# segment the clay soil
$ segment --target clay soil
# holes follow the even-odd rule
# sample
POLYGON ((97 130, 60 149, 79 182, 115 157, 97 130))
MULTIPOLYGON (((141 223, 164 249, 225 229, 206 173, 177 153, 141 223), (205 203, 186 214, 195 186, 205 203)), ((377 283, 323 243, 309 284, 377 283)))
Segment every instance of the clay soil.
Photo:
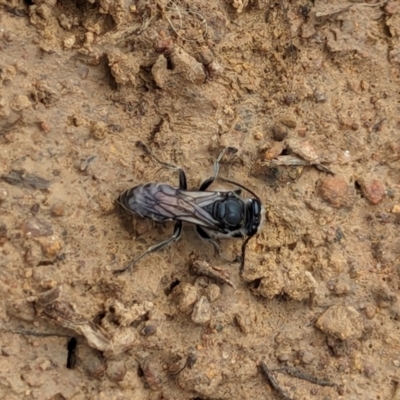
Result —
MULTIPOLYGON (((400 307, 400 2, 353 1, 175 0, 130 1, 118 0, 0 0, 0 397, 4 399, 296 399, 342 399, 379 400, 400 399, 400 307), (150 246, 172 235, 173 225, 127 217, 114 204, 121 192, 143 182, 178 183, 177 171, 162 169, 135 144, 139 140, 147 144, 158 158, 185 168, 190 188, 196 188, 212 173, 214 160, 224 146, 236 147, 237 153, 222 160, 220 175, 245 185, 260 196, 265 208, 265 221, 258 235, 249 242, 243 275, 237 262, 227 262, 240 256, 241 239, 219 240, 223 257, 216 257, 211 245, 199 238, 193 225, 186 225, 181 239, 166 249, 143 258, 134 268, 120 275, 112 274, 150 246), (267 366, 276 385, 268 380, 261 365, 267 366), (206 274, 193 267, 207 268, 206 274)), ((218 181, 210 189, 233 189, 232 185, 218 181)))

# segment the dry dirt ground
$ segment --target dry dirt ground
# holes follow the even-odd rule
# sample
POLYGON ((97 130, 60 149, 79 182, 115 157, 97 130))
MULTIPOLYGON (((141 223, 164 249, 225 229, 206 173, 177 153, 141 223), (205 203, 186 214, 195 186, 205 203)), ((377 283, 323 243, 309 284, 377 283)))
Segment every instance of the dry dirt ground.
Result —
MULTIPOLYGON (((377 400, 400 399, 400 292, 400 2, 353 1, 169 0, 0 0, 0 277, 1 281, 0 397, 6 399, 350 399, 377 400), (190 187, 195 188, 212 173, 213 160, 225 145, 237 147, 237 155, 223 159, 220 175, 244 184, 260 196, 266 209, 264 227, 248 246, 245 272, 240 276, 238 265, 214 256, 212 246, 198 238, 193 226, 186 226, 180 241, 141 260, 131 271, 116 276, 113 272, 151 245, 171 235, 172 228, 118 214, 114 201, 123 190, 147 181, 177 183, 177 172, 162 169, 134 143, 144 141, 160 158, 185 167, 190 187), (275 380, 275 388, 261 368, 261 361, 275 380), (195 270, 195 266, 207 268, 206 274, 195 270)), ((240 254, 241 239, 221 240, 222 255, 231 260, 240 254)))

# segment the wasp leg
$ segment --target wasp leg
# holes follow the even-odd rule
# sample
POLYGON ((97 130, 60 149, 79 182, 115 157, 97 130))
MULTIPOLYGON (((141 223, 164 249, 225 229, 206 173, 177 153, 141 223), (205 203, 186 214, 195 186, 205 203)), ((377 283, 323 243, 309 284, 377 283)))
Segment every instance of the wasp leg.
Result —
POLYGON ((182 222, 178 220, 175 224, 174 231, 172 237, 150 247, 142 254, 129 263, 123 268, 118 270, 113 271, 114 274, 119 274, 123 272, 124 272, 132 267, 141 259, 146 255, 163 249, 180 238, 182 231, 182 222))
POLYGON ((218 244, 202 227, 196 225, 196 229, 198 233, 201 237, 209 242, 213 245, 215 252, 215 256, 222 258, 225 262, 230 263, 236 263, 238 259, 230 260, 228 259, 221 253, 220 248, 218 244))
POLYGON ((179 172, 179 188, 183 190, 187 190, 187 182, 186 175, 182 168, 176 165, 172 164, 166 162, 161 160, 153 154, 149 147, 139 140, 136 144, 138 148, 139 147, 155 161, 164 167, 168 169, 174 170, 179 172))
POLYGON ((249 241, 252 237, 247 237, 244 241, 242 245, 242 252, 240 262, 240 274, 242 274, 244 273, 245 263, 245 258, 246 248, 249 241))
POLYGON ((199 191, 204 191, 214 182, 218 175, 220 167, 219 164, 223 157, 226 153, 228 151, 232 151, 237 152, 237 149, 230 147, 225 147, 221 152, 214 164, 214 171, 213 175, 205 180, 201 185, 199 189, 199 191))
POLYGON ((197 233, 204 239, 208 241, 213 245, 215 252, 216 255, 221 256, 221 254, 219 246, 217 242, 213 239, 210 236, 202 227, 198 226, 196 226, 197 233))

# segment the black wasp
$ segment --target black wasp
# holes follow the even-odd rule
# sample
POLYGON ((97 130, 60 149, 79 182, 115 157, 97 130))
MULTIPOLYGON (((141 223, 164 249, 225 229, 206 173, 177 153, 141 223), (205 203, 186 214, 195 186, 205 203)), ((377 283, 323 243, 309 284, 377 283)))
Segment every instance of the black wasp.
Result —
POLYGON ((223 178, 218 179, 242 188, 231 191, 206 191, 219 175, 219 163, 227 151, 237 151, 236 149, 227 147, 220 154, 214 164, 214 174, 204 181, 198 190, 187 190, 186 174, 182 168, 159 160, 143 142, 137 142, 137 146, 141 148, 151 157, 162 166, 179 172, 179 188, 173 187, 167 184, 159 183, 149 183, 137 186, 125 191, 118 197, 117 202, 122 208, 130 214, 152 219, 158 222, 175 221, 174 232, 170 238, 150 247, 142 254, 129 263, 122 269, 113 272, 120 273, 130 268, 146 255, 161 250, 180 238, 182 231, 182 222, 188 222, 196 225, 197 231, 201 237, 209 241, 219 254, 219 246, 213 238, 218 237, 227 237, 246 238, 242 245, 241 272, 244 268, 246 244, 258 231, 260 227, 264 210, 259 197, 252 191, 240 184, 223 178), (243 199, 240 196, 243 188, 255 198, 243 199))

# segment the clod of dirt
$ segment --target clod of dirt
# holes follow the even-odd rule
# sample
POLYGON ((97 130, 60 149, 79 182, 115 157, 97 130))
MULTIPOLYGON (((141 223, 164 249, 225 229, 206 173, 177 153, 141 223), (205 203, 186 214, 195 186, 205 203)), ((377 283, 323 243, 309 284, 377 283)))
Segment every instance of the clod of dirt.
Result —
POLYGON ((393 305, 397 302, 397 298, 396 295, 387 288, 388 287, 381 287, 375 288, 373 291, 373 295, 375 300, 378 307, 383 308, 387 308, 393 305))
POLYGON ((367 177, 365 178, 361 178, 357 179, 357 183, 358 183, 365 198, 373 205, 377 205, 382 201, 385 196, 385 189, 384 185, 380 179, 372 177, 367 177))
POLYGON ((29 99, 26 95, 16 95, 13 99, 10 105, 10 108, 15 111, 18 112, 28 108, 32 105, 29 99))
POLYGON ((146 301, 140 304, 135 304, 127 309, 123 304, 118 301, 114 299, 108 299, 105 305, 106 309, 111 312, 107 315, 107 319, 111 321, 115 321, 119 326, 126 327, 131 326, 133 322, 134 322, 144 315, 151 311, 154 307, 153 303, 146 301))
POLYGON ((364 322, 362 317, 355 308, 348 306, 337 305, 329 307, 326 312, 322 314, 316 322, 316 326, 323 332, 341 340, 349 340, 356 339, 361 337, 364 329, 364 322))
POLYGON ((90 136, 97 140, 103 140, 106 136, 108 132, 108 129, 107 124, 101 121, 92 121, 90 125, 90 136))
POLYGON ((155 64, 153 65, 152 70, 153 77, 158 87, 162 89, 169 90, 173 89, 175 87, 182 87, 182 83, 200 85, 204 83, 206 76, 204 70, 203 65, 200 63, 193 57, 188 54, 182 49, 178 47, 172 50, 170 57, 172 67, 172 71, 168 69, 168 62, 164 55, 160 55, 155 64))
POLYGON ((234 318, 237 325, 243 334, 247 335, 250 332, 251 328, 251 323, 250 319, 248 315, 244 313, 239 313, 235 314, 234 318))
POLYGON ((371 319, 375 316, 376 310, 376 306, 371 303, 367 302, 368 303, 361 303, 359 307, 362 311, 366 318, 371 319))
POLYGON ((3 83, 9 81, 13 81, 15 78, 17 74, 17 70, 13 65, 9 65, 7 66, 3 66, 0 71, 0 83, 3 83))
POLYGON ((207 298, 208 297, 202 296, 197 302, 194 307, 193 310, 192 315, 191 317, 193 322, 197 324, 203 325, 209 322, 211 318, 211 309, 210 304, 207 298))
POLYGON ((177 308, 182 312, 189 314, 198 298, 198 292, 196 287, 188 283, 182 283, 174 288, 173 292, 173 296, 177 296, 177 308))
POLYGON ((348 190, 348 186, 346 182, 342 177, 338 176, 328 176, 322 181, 319 192, 322 198, 334 207, 339 208, 346 204, 348 190))
POLYGON ((296 128, 297 124, 297 122, 296 118, 292 115, 286 115, 280 119, 280 123, 288 127, 288 128, 292 128, 292 129, 296 128))
POLYGON ((34 321, 35 315, 35 311, 32 305, 26 301, 21 299, 13 299, 11 300, 6 300, 5 303, 7 315, 11 316, 23 321, 30 322, 34 321))
POLYGON ((342 280, 339 280, 335 282, 328 282, 328 288, 332 291, 338 296, 347 295, 351 292, 351 286, 346 282, 342 280))
POLYGON ((64 39, 63 44, 65 49, 72 49, 72 48, 74 45, 76 40, 76 36, 75 35, 71 35, 64 39))
POLYGON ((135 87, 136 77, 139 71, 140 67, 138 63, 134 57, 130 54, 124 54, 119 50, 115 49, 107 53, 107 55, 111 72, 117 84, 125 85, 129 83, 135 87))

